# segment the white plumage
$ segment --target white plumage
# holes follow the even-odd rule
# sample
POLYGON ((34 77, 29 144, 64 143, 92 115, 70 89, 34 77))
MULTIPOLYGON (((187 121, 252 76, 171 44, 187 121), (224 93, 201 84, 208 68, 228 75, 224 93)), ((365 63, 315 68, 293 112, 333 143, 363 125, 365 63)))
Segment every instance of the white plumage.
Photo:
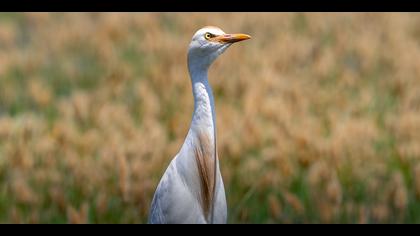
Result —
POLYGON ((208 26, 201 29, 195 33, 189 46, 188 57, 188 67, 191 80, 194 99, 194 110, 190 127, 184 143, 179 152, 170 163, 159 183, 152 201, 149 218, 149 223, 227 223, 227 207, 224 186, 219 167, 217 152, 215 110, 213 97, 211 88, 208 82, 208 70, 213 61, 231 45, 236 42, 249 39, 250 35, 240 34, 225 34, 220 28, 208 26))

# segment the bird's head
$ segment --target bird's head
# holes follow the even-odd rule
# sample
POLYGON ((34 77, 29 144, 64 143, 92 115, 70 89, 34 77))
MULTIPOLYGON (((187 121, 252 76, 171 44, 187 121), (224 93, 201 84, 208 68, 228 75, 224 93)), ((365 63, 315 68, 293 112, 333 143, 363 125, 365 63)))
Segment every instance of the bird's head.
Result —
POLYGON ((189 66, 193 64, 197 67, 204 69, 208 68, 214 60, 226 50, 230 46, 234 43, 252 38, 246 34, 227 34, 218 27, 210 26, 206 27, 202 28, 195 33, 189 46, 188 56, 189 66))

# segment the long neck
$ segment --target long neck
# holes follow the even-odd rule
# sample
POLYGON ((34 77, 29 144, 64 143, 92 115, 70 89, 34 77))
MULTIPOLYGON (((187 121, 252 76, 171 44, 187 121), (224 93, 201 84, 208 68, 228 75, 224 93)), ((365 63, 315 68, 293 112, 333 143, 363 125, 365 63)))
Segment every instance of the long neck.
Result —
POLYGON ((214 205, 216 184, 217 162, 216 130, 215 115, 214 100, 211 88, 208 81, 208 66, 200 66, 189 61, 188 66, 191 79, 194 99, 194 110, 190 130, 197 134, 199 145, 195 147, 196 153, 196 158, 200 172, 201 186, 202 195, 205 196, 203 203, 203 211, 207 216, 210 223, 213 223, 214 211, 214 205))
POLYGON ((208 72, 207 68, 199 67, 198 68, 190 66, 189 69, 192 83, 192 87, 194 99, 194 111, 191 126, 191 128, 200 131, 210 131, 212 137, 214 131, 216 122, 215 119, 215 111, 213 93, 208 81, 208 72))

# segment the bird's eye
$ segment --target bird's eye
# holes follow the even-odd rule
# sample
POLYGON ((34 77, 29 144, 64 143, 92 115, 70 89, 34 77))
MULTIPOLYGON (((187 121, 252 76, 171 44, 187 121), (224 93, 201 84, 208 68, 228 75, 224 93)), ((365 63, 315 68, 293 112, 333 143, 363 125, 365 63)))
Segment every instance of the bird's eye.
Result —
POLYGON ((204 36, 206 40, 207 38, 207 40, 213 37, 213 35, 209 33, 206 33, 204 36))

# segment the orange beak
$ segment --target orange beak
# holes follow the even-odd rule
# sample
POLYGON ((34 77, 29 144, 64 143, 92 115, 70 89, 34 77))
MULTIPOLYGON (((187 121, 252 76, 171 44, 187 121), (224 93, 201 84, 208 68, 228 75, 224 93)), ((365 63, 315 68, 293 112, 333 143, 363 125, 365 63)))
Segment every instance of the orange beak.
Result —
POLYGON ((220 43, 233 43, 249 39, 252 37, 250 35, 244 34, 239 33, 237 34, 226 34, 215 37, 212 39, 220 43))

